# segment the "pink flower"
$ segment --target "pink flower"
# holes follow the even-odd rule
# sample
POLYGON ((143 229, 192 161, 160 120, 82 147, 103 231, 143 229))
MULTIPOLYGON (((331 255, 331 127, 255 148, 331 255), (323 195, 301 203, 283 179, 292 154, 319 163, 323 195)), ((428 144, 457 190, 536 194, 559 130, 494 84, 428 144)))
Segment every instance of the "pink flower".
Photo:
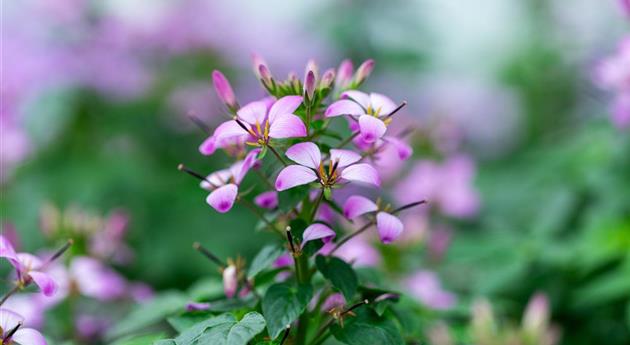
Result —
POLYGON ((625 15, 630 16, 630 0, 619 0, 619 5, 620 3, 621 8, 624 12, 625 15))
POLYGON ((365 214, 376 212, 376 223, 380 238, 383 243, 388 244, 394 241, 402 234, 404 227, 399 218, 389 213, 383 211, 379 211, 379 207, 372 201, 362 196, 355 195, 348 198, 344 204, 343 209, 344 216, 345 216, 349 219, 353 219, 365 214))
POLYGON ((290 165, 284 168, 279 174, 274 185, 278 191, 282 191, 318 180, 324 188, 328 188, 344 180, 366 183, 376 186, 380 186, 380 179, 375 169, 367 163, 358 163, 361 159, 360 155, 351 151, 338 149, 330 149, 330 158, 327 164, 322 160, 322 155, 317 145, 311 142, 305 142, 291 146, 286 152, 287 157, 300 165, 290 165), (325 169, 326 164, 329 169, 325 169))
POLYGON ((210 304, 209 303, 197 302, 189 302, 186 306, 186 311, 191 312, 200 311, 204 311, 209 310, 210 306, 210 304))
POLYGON ((275 209, 278 205, 278 193, 275 191, 267 191, 256 196, 254 200, 255 204, 262 208, 269 209, 275 209))
POLYGON ((342 93, 341 97, 342 99, 331 104, 325 112, 325 116, 330 117, 344 115, 351 116, 354 120, 358 121, 361 139, 367 143, 374 143, 384 135, 387 129, 387 125, 392 121, 389 115, 397 109, 396 104, 389 98, 381 94, 375 93, 367 94, 360 91, 352 90, 342 93))
POLYGON ((3 257, 7 259, 15 269, 17 277, 17 284, 24 286, 29 285, 32 281, 36 284, 44 295, 49 296, 53 295, 57 289, 57 285, 50 275, 44 272, 43 262, 35 256, 27 253, 16 253, 12 245, 4 236, 0 235, 0 257, 3 257))
POLYGON ((39 329, 41 328, 44 322, 44 315, 47 305, 42 299, 41 295, 36 293, 22 293, 11 296, 3 305, 4 308, 14 311, 25 318, 23 326, 39 329))
POLYGON ((417 299, 429 308, 440 310, 449 309, 455 305, 456 301, 456 297, 453 293, 443 290, 439 279, 434 272, 421 270, 412 275, 403 282, 411 296, 417 299))
POLYGON ((622 129, 630 127, 630 87, 629 90, 626 92, 618 94, 614 100, 611 107, 612 119, 613 124, 618 128, 622 129))
POLYGON ((299 96, 286 96, 274 102, 269 98, 249 103, 238 110, 235 119, 225 122, 218 126, 212 136, 207 139, 200 147, 200 152, 205 155, 210 155, 219 147, 225 144, 228 139, 243 138, 250 144, 256 146, 266 146, 270 139, 281 139, 301 137, 306 136, 306 127, 300 118, 293 113, 302 103, 303 98, 299 96))
POLYGON ((339 66, 337 72, 337 77, 335 83, 337 88, 341 90, 349 86, 352 81, 353 73, 353 63, 349 60, 344 60, 339 66))
POLYGON ((10 310, 2 308, 0 311, 0 330, 2 337, 2 344, 9 344, 16 343, 22 345, 47 345, 45 338, 36 329, 22 327, 25 321, 22 316, 10 310))
POLYGON ((127 294, 127 284, 124 278, 114 271, 99 261, 95 259, 87 257, 75 257, 70 264, 69 274, 69 278, 72 283, 71 285, 76 287, 81 294, 85 296, 94 298, 101 301, 107 301, 123 297, 127 294))
POLYGON ((321 310, 325 312, 328 312, 334 309, 339 309, 343 308, 346 304, 347 303, 342 293, 334 293, 329 296, 326 299, 322 305, 321 310))
POLYGON ((227 298, 231 298, 235 295, 238 288, 238 274, 237 269, 235 265, 229 265, 224 269, 222 273, 223 279, 224 292, 227 298))
POLYGON ((356 85, 359 85, 363 83, 371 74, 373 70, 375 65, 375 61, 371 59, 367 59, 369 60, 364 61, 358 68, 356 73, 355 80, 356 85))
MULTIPOLYGON (((356 267, 373 267, 378 266, 381 262, 381 256, 377 249, 376 249, 362 236, 358 236, 344 244, 336 251, 334 255, 339 257, 356 267)), ((321 253, 326 254, 326 251, 321 253)))
POLYGON ((235 201, 238 194, 238 187, 249 170, 253 167, 256 162, 256 157, 261 149, 256 149, 249 152, 244 160, 239 161, 235 163, 229 168, 215 172, 207 176, 206 180, 201 182, 201 187, 212 192, 207 197, 206 202, 217 211, 221 213, 225 213, 231 209, 235 201))
POLYGON ((235 111, 237 110, 238 106, 235 95, 229 82, 225 76, 218 70, 214 70, 212 74, 214 88, 218 96, 221 100, 230 110, 235 111))
POLYGON ((314 223, 306 228, 303 234, 302 239, 301 245, 302 249, 308 242, 315 240, 320 239, 325 243, 330 243, 336 235, 336 233, 326 225, 319 223, 314 223))
POLYGON ((76 317, 75 324, 75 328, 81 338, 87 340, 92 340, 96 338, 101 338, 105 333, 111 325, 111 321, 101 316, 85 314, 81 314, 76 317))

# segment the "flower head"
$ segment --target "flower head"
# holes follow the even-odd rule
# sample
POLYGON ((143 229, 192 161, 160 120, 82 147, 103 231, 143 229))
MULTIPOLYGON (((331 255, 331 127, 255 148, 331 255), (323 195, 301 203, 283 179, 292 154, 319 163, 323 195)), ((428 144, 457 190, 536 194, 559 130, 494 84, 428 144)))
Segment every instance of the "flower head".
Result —
POLYGON ((444 290, 441 285, 440 280, 434 272, 421 270, 415 273, 404 281, 404 284, 411 295, 419 300, 423 304, 430 308, 440 310, 449 309, 455 305, 456 301, 456 296, 452 293, 444 290))
POLYGON ((378 205, 367 198, 356 195, 348 198, 343 207, 344 216, 349 219, 354 219, 364 214, 376 212, 376 223, 381 241, 386 244, 390 243, 397 239, 402 233, 404 229, 403 223, 401 222, 399 218, 388 212, 392 206, 385 206, 380 212, 378 205))
POLYGON ((44 271, 44 263, 37 257, 28 253, 16 253, 12 245, 4 236, 0 235, 0 257, 6 258, 14 268, 17 276, 17 284, 22 287, 29 285, 32 282, 37 285, 44 295, 49 296, 53 295, 55 293, 57 286, 55 282, 49 274, 44 271))
POLYGON ((279 192, 287 189, 317 181, 325 188, 330 188, 344 180, 365 183, 376 186, 380 186, 380 179, 375 169, 370 165, 366 163, 358 163, 361 159, 360 155, 351 151, 339 149, 330 149, 330 158, 326 161, 322 159, 321 152, 316 144, 309 142, 305 142, 291 146, 286 152, 287 157, 299 164, 286 166, 279 174, 274 185, 279 192))
POLYGON ((22 316, 8 309, 1 308, 0 311, 0 336, 1 334, 0 344, 4 344, 9 345, 13 344, 26 345, 47 345, 45 338, 35 329, 23 327, 25 321, 22 316))
POLYGON ((254 200, 255 204, 262 208, 269 209, 275 209, 278 205, 279 202, 278 197, 278 193, 275 191, 267 191, 256 196, 254 200))
POLYGON ((232 111, 236 111, 238 104, 236 100, 236 97, 229 82, 225 76, 219 71, 215 70, 212 74, 214 88, 218 96, 225 105, 232 111))

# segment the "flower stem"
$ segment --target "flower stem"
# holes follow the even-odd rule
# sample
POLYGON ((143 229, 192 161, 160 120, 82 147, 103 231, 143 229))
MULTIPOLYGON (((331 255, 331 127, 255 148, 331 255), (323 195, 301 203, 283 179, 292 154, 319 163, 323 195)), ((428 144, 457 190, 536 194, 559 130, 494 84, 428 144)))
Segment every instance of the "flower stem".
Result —
POLYGON ((273 231, 276 232, 277 230, 273 223, 272 223, 261 213, 259 211, 253 204, 246 199, 242 198, 239 198, 238 201, 245 206, 264 223, 273 231))
POLYGON ((342 148, 349 143, 355 138, 359 135, 359 132, 357 131, 343 141, 337 145, 337 148, 342 148))
POLYGON ((282 163, 282 165, 286 167, 287 165, 287 164, 284 160, 279 154, 276 150, 275 148, 270 145, 267 145, 267 146, 281 163, 282 163))
POLYGON ((4 304, 12 295, 16 293, 21 289, 20 285, 18 285, 16 284, 13 288, 4 295, 0 301, 0 306, 4 304))
POLYGON ((324 190, 322 189, 317 199, 316 200, 312 210, 311 214, 309 218, 309 223, 312 223, 314 220, 316 216, 320 205, 323 199, 324 195, 324 190))
POLYGON ((370 222, 364 225, 363 227, 340 240, 329 254, 330 255, 331 255, 337 251, 340 247, 353 238, 367 230, 370 227, 375 224, 375 221, 370 221, 370 222))

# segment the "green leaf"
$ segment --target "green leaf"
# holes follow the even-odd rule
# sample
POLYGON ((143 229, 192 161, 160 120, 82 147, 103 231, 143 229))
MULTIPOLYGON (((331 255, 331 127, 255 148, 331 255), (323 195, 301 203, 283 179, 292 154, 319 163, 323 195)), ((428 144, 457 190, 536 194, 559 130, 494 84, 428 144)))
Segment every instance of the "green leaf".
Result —
POLYGON ((150 334, 148 335, 136 336, 130 337, 126 337, 115 342, 110 345, 149 345, 153 344, 164 337, 164 334, 150 334))
POLYGON ((306 197, 308 196, 310 188, 307 184, 303 186, 300 186, 283 191, 278 194, 279 200, 279 209, 283 211, 287 211, 291 209, 306 197))
POLYGON ((174 340, 177 345, 202 345, 206 344, 221 345, 245 345, 265 328, 265 320, 262 315, 256 312, 247 313, 239 322, 232 314, 224 314, 205 321, 200 322, 184 332, 174 340))
POLYGON ((276 259, 283 254, 284 250, 283 248, 273 245, 268 245, 263 248, 255 257, 252 262, 247 273, 247 278, 250 279, 254 278, 260 272, 271 266, 276 259))
POLYGON ((274 339, 291 323, 296 320, 305 309, 312 296, 312 286, 306 285, 296 287, 287 283, 279 283, 270 286, 265 295, 262 302, 262 306, 263 314, 267 322, 267 328, 272 339, 274 339))
POLYGON ((344 328, 337 324, 331 325, 331 332, 335 338, 339 341, 349 345, 371 345, 375 344, 384 345, 401 345, 405 344, 398 330, 392 321, 378 316, 370 309, 365 307, 361 307, 355 310, 357 316, 347 318, 344 322, 344 328))
POLYGON ((202 312, 201 313, 197 312, 198 313, 190 313, 179 316, 171 317, 166 320, 177 332, 182 332, 200 322, 204 321, 213 316, 214 315, 202 312))
POLYGON ((144 328, 164 320, 166 317, 179 311, 184 307, 188 299, 184 294, 177 292, 166 292, 156 297, 151 301, 145 304, 137 306, 130 314, 115 325, 107 334, 108 338, 112 339, 144 328))
POLYGON ((357 290, 358 284, 358 279, 356 274, 352 267, 344 261, 336 257, 329 257, 318 255, 316 258, 316 263, 317 269, 321 272, 323 276, 331 282, 333 286, 341 291, 347 301, 351 301, 357 290))
POLYGON ((163 340, 159 340, 155 341, 152 345, 176 345, 175 341, 171 339, 165 339, 163 340))

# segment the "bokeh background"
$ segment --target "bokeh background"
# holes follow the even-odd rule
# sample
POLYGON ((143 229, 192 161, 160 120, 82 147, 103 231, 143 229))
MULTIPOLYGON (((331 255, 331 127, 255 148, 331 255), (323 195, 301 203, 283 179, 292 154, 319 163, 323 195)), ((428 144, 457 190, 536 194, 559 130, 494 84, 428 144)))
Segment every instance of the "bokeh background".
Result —
POLYGON ((223 257, 239 254, 251 258, 266 236, 254 230, 257 219, 239 206, 227 215, 216 214, 204 201, 206 193, 176 168, 180 162, 207 173, 224 165, 223 157, 202 157, 196 149, 206 136, 187 117, 194 114, 212 127, 224 118, 224 108, 212 90, 211 71, 220 68, 232 82, 240 100, 251 100, 264 94, 251 69, 251 52, 263 55, 277 76, 301 70, 309 57, 323 66, 336 66, 346 56, 357 63, 372 57, 378 64, 366 88, 410 102, 404 113, 420 126, 447 122, 461 139, 461 149, 477 163, 474 184, 480 198, 478 211, 471 218, 443 220, 452 230, 453 239, 441 264, 431 268, 439 272, 445 286, 464 298, 485 295, 507 315, 517 319, 531 295, 541 290, 550 297, 553 321, 563 329, 563 344, 629 344, 630 340, 630 142, 628 129, 611 119, 611 95, 595 83, 598 62, 615 52, 630 25, 617 0, 485 0, 473 2, 450 0, 339 1, 69 0, 2 1, 1 209, 2 221, 11 221, 21 236, 23 248, 31 250, 45 245, 39 224, 41 207, 50 202, 64 209, 74 205, 101 215, 117 207, 130 214, 129 241, 136 259, 120 269, 131 279, 148 282, 157 289, 183 288, 210 270, 206 261, 190 248, 193 241, 202 241, 223 257))

